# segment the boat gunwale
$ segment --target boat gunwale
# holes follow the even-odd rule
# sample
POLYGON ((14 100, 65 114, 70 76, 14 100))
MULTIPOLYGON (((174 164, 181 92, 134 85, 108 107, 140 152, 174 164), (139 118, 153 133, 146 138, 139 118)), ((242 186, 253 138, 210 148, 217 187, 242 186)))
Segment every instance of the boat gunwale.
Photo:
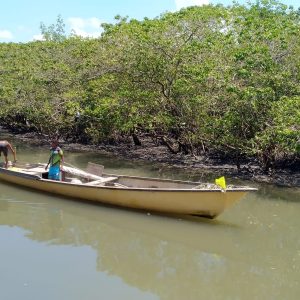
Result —
MULTIPOLYGON (((228 189, 214 188, 211 189, 207 188, 170 188, 166 188, 134 187, 124 187, 99 185, 97 186, 87 185, 83 183, 81 184, 69 182, 65 182, 52 180, 43 178, 41 176, 33 174, 29 174, 25 172, 6 169, 0 167, 0 172, 9 176, 16 177, 20 177, 24 178, 28 180, 34 180, 51 184, 60 185, 67 185, 91 189, 99 189, 118 190, 125 191, 140 191, 163 192, 180 192, 184 193, 189 192, 197 193, 206 192, 221 192, 225 193, 230 192, 243 192, 256 191, 259 189, 255 188, 246 186, 227 188, 228 189)), ((195 184, 204 184, 200 182, 185 181, 168 179, 163 179, 146 177, 132 176, 125 175, 107 174, 103 174, 106 176, 114 176, 120 178, 125 178, 146 180, 178 183, 195 184)))

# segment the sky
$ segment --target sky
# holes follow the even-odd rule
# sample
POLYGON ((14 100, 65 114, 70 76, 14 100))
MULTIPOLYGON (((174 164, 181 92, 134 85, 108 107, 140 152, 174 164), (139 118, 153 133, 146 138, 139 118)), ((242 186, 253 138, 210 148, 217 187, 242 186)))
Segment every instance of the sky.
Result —
MULTIPOLYGON (((41 21, 44 25, 49 26, 56 23, 58 16, 61 16, 66 26, 66 33, 74 32, 83 37, 98 37, 101 33, 100 23, 113 23, 116 15, 142 20, 146 17, 149 18, 155 18, 166 12, 174 12, 188 6, 197 5, 215 4, 220 3, 226 6, 232 4, 232 0, 50 0, 46 1, 42 0, 3 0, 0 5, 0 42, 12 42, 19 43, 42 39, 40 28, 41 21)), ((281 0, 280 2, 285 4, 294 6, 295 9, 300 6, 300 0, 281 0)), ((238 0, 237 2, 244 5, 248 0, 238 0)))

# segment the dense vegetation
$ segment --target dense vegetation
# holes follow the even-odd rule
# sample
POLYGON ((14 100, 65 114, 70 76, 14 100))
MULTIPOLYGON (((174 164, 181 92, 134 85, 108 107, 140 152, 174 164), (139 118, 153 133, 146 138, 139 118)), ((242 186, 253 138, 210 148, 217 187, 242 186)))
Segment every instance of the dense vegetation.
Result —
POLYGON ((75 140, 85 143, 120 143, 130 136, 137 145, 144 134, 166 145, 171 151, 207 155, 218 155, 235 158, 238 166, 240 158, 249 157, 257 158, 266 170, 278 162, 291 163, 299 161, 300 139, 300 12, 275 1, 262 0, 248 5, 190 7, 174 13, 167 13, 157 18, 140 21, 117 17, 117 24, 104 24, 101 39, 87 39, 65 35, 62 20, 58 19, 57 24, 47 27, 42 24, 41 29, 46 40, 21 44, 11 43, 0 43, 0 124, 19 131, 34 131, 45 134, 59 135, 67 140, 75 140))

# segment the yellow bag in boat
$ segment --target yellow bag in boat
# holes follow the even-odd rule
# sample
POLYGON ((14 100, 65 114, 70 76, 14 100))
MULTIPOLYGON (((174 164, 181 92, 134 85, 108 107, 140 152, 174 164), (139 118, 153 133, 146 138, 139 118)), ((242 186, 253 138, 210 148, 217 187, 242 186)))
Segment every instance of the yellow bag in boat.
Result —
POLYGON ((226 183, 225 178, 223 175, 222 177, 215 179, 215 184, 221 187, 222 189, 226 189, 226 183))

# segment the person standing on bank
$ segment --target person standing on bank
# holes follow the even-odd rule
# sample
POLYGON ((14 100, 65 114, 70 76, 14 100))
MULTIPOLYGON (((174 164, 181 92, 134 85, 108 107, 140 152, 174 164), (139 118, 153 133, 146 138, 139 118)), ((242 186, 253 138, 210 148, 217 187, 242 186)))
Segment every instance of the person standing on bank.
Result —
POLYGON ((16 162, 16 152, 13 148, 13 147, 8 141, 4 140, 0 141, 0 157, 2 152, 3 152, 5 160, 5 168, 9 167, 8 166, 8 150, 10 150, 13 154, 14 158, 14 162, 16 162))
POLYGON ((53 140, 51 143, 50 154, 49 160, 47 166, 46 164, 45 170, 47 170, 49 165, 50 165, 49 171, 48 174, 48 179, 60 181, 61 179, 61 169, 64 158, 63 151, 59 146, 58 142, 57 140, 53 140))

